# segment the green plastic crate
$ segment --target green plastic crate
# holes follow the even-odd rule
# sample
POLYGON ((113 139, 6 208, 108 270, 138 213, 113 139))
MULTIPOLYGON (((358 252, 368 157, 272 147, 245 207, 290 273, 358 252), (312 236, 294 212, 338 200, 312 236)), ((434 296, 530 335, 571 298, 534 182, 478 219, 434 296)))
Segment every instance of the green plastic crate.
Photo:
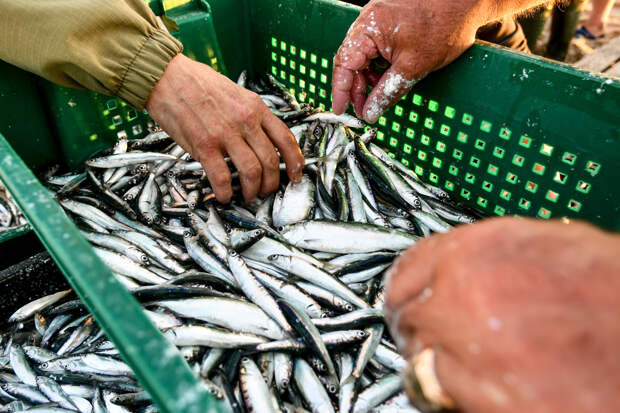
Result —
MULTIPOLYGON (((430 75, 379 120, 378 142, 396 158, 433 183, 447 190, 453 199, 489 215, 516 214, 552 218, 564 216, 583 219, 609 229, 620 230, 620 85, 619 81, 486 44, 477 44, 449 67, 430 75)), ((164 412, 208 411, 212 406, 207 395, 197 390, 192 404, 181 406, 187 399, 186 389, 195 386, 196 379, 175 351, 165 363, 154 363, 169 346, 139 310, 138 304, 114 281, 100 286, 99 280, 110 275, 56 204, 47 201, 48 196, 24 165, 37 171, 54 162, 74 168, 95 152, 112 144, 118 136, 143 137, 151 122, 146 113, 134 111, 115 98, 59 87, 5 64, 0 65, 0 131, 26 164, 0 139, 0 178, 6 180, 36 231, 77 291, 164 412), (135 325, 141 333, 137 338, 135 325)), ((185 54, 218 68, 233 79, 246 67, 253 76, 270 72, 288 86, 302 101, 329 108, 332 58, 359 8, 331 0, 204 0, 190 2, 166 11, 167 17, 176 21, 181 31, 175 34, 185 45, 185 54)), ((152 2, 151 6, 159 15, 164 9, 159 2, 152 2)))

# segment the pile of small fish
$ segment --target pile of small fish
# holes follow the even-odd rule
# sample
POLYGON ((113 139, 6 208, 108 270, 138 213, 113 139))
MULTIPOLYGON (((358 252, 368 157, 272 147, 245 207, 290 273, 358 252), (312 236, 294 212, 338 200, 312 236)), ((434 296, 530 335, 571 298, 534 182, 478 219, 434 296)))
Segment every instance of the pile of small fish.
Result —
POLYGON ((27 222, 23 215, 10 194, 1 181, 0 182, 0 232, 22 226, 27 225, 27 222))
MULTIPOLYGON (((474 222, 474 216, 451 203, 443 190, 427 184, 372 142, 376 129, 361 130, 365 125, 353 116, 320 112, 299 102, 272 77, 254 83, 241 76, 239 83, 258 93, 272 111, 289 125, 307 160, 300 183, 285 182, 276 194, 247 205, 237 195, 229 205, 217 204, 202 167, 160 130, 138 140, 120 140, 114 148, 87 161, 84 172, 50 177, 48 181, 61 205, 74 220, 101 259, 144 306, 146 314, 179 349, 208 390, 236 412, 416 412, 403 392, 400 372, 406 365, 383 323, 384 273, 398 254, 426 235, 449 231, 454 224, 474 222)), ((10 317, 11 329, 0 338, 0 403, 8 403, 0 412, 21 410, 59 412, 144 412, 157 411, 115 348, 71 291, 63 291, 27 304, 10 317)))

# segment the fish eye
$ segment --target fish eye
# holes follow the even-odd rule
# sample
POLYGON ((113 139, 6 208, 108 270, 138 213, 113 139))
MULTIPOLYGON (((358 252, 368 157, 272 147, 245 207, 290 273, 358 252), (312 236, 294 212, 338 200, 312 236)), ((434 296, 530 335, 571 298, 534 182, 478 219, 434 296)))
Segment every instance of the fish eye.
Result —
POLYGON ((287 388, 289 387, 289 383, 287 379, 285 379, 281 381, 281 385, 283 388, 287 388))
POLYGON ((330 393, 334 393, 338 390, 337 389, 335 385, 332 385, 328 386, 328 390, 330 393))
POLYGON ((284 227, 282 226, 278 226, 277 229, 278 232, 282 232, 284 229, 284 227))
POLYGON ((241 359, 242 362, 246 362, 250 361, 250 358, 246 356, 241 359))
POLYGON ((358 336, 361 338, 365 337, 366 336, 366 332, 362 330, 361 330, 358 332, 358 336))
POLYGON ((353 310, 353 306, 351 304, 347 304, 346 303, 345 308, 347 311, 351 311, 353 310))
POLYGON ((142 256, 141 254, 141 258, 140 256, 142 262, 144 263, 148 263, 149 261, 148 257, 147 256, 143 254, 142 256))
POLYGON ((183 236, 185 238, 190 238, 191 236, 191 232, 189 231, 184 231, 183 236))
POLYGON ((42 369, 47 369, 49 366, 50 365, 46 362, 45 362, 41 364, 40 367, 42 369))

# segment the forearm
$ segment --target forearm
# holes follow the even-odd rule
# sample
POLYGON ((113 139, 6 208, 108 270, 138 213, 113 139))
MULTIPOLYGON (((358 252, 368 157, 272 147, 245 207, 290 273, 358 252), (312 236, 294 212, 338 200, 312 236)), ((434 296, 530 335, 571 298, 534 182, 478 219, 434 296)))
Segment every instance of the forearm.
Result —
POLYGON ((137 108, 143 108, 149 93, 163 73, 169 61, 182 50, 181 44, 158 26, 155 17, 142 0, 110 0, 94 2, 90 0, 59 0, 40 2, 25 2, 17 0, 0 0, 0 59, 66 86, 89 89, 102 93, 118 96, 137 108))
POLYGON ((483 24, 485 24, 499 19, 503 17, 509 16, 522 13, 527 10, 549 3, 555 3, 557 0, 476 0, 476 6, 480 14, 484 21, 483 24))

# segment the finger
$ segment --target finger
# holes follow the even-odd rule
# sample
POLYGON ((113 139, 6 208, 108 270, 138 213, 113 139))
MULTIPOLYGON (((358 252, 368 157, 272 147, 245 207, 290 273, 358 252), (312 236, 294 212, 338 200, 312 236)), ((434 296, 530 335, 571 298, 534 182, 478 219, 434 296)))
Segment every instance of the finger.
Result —
POLYGON ((345 39, 334 59, 334 67, 332 79, 332 96, 333 100, 332 109, 336 114, 342 114, 346 109, 350 99, 354 76, 356 71, 364 69, 379 54, 376 45, 370 38, 360 35, 353 35, 345 39))
POLYGON ((361 116, 366 99, 366 90, 367 86, 366 79, 363 73, 356 72, 354 76, 351 91, 351 101, 353 104, 355 111, 358 116, 361 116))
POLYGON ((363 113, 365 120, 369 123, 375 123, 385 110, 396 102, 411 89, 415 82, 413 77, 406 68, 405 65, 399 64, 404 58, 392 65, 383 75, 376 86, 373 89, 366 102, 363 113))
POLYGON ((279 185, 280 175, 279 165, 280 159, 273 145, 263 130, 260 127, 246 137, 246 141, 254 152, 261 164, 262 168, 262 174, 260 191, 260 195, 264 196, 275 191, 279 185))
POLYGON ((266 109, 262 122, 262 127, 270 141, 277 147, 286 165, 288 177, 294 182, 300 182, 304 163, 304 157, 294 136, 285 124, 266 109))
POLYGON ((214 151, 201 156, 197 156, 197 160, 199 160, 205 171, 210 184, 216 197, 219 202, 224 203, 229 202, 232 196, 231 179, 230 171, 228 166, 221 151, 214 151))
POLYGON ((238 136, 233 136, 226 140, 225 148, 235 166, 239 172, 239 176, 243 195, 246 202, 250 202, 255 199, 261 186, 262 174, 262 169, 261 164, 254 152, 244 140, 238 136))
POLYGON ((443 239, 444 235, 437 235, 430 238, 419 242, 416 245, 405 252, 393 263, 388 272, 387 278, 386 315, 389 318, 391 314, 396 312, 405 304, 413 298, 419 296, 432 280, 436 265, 439 262, 441 250, 439 245, 443 239))
POLYGON ((498 386, 496 380, 491 380, 486 376, 481 374, 480 369, 472 369, 467 366, 451 352, 441 349, 435 353, 435 370, 437 378, 444 392, 448 394, 458 407, 464 411, 500 411, 509 407, 505 404, 510 400, 510 395, 503 386, 498 386))

